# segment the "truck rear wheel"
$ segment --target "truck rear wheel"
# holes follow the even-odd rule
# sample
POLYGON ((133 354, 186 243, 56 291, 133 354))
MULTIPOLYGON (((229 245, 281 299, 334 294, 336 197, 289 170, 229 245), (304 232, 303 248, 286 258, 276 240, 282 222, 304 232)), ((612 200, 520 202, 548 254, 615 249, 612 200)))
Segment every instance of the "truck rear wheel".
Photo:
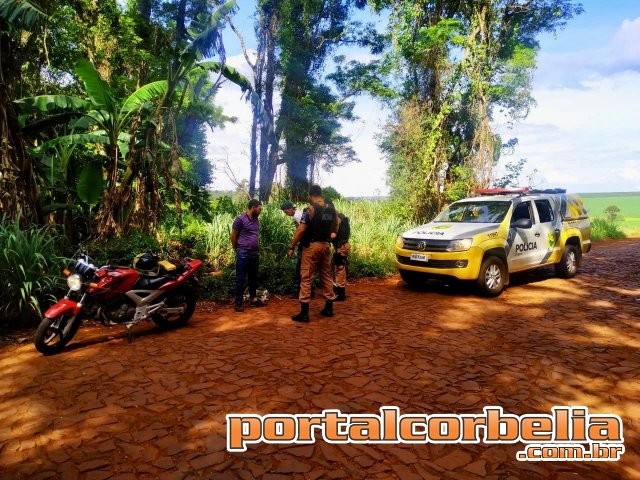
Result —
POLYGON ((478 278, 476 283, 478 288, 483 295, 494 297, 500 295, 504 289, 506 274, 507 274, 504 262, 499 258, 495 256, 488 256, 483 262, 481 266, 478 278))
POLYGON ((573 245, 566 245, 560 262, 555 265, 555 270, 557 275, 563 278, 571 278, 576 275, 580 259, 580 253, 577 247, 573 245))

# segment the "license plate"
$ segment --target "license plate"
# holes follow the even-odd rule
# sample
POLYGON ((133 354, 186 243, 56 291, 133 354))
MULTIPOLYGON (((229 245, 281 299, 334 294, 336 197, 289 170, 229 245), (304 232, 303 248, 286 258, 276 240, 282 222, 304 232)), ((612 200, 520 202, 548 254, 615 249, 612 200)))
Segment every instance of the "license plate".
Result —
POLYGON ((428 262, 429 258, 429 256, 425 254, 421 254, 413 253, 415 254, 411 254, 410 259, 414 261, 427 262, 428 262))

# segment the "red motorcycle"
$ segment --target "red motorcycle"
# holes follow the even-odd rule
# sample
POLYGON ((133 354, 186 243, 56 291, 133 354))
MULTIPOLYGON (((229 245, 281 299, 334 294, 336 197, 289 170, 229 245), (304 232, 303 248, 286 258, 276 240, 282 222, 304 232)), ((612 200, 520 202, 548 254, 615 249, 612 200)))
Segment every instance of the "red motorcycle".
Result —
POLYGON ((133 267, 111 266, 96 267, 85 253, 77 257, 73 273, 66 271, 69 293, 46 311, 35 335, 34 342, 37 350, 46 355, 59 352, 67 345, 78 331, 83 318, 95 318, 106 326, 125 325, 131 342, 133 325, 151 319, 159 328, 166 329, 185 325, 194 313, 198 296, 198 281, 194 274, 203 263, 199 260, 188 260, 178 266, 166 261, 159 261, 157 256, 147 253, 135 257, 133 267))

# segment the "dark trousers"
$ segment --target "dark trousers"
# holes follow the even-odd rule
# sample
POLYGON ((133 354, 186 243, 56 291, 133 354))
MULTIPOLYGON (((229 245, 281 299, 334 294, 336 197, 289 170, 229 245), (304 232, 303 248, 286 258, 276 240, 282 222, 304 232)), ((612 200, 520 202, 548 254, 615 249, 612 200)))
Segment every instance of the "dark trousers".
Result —
POLYGON ((236 257, 236 277, 235 300, 236 304, 241 305, 243 300, 245 276, 248 276, 249 293, 251 298, 255 298, 257 295, 257 282, 259 263, 259 253, 237 252, 236 257))

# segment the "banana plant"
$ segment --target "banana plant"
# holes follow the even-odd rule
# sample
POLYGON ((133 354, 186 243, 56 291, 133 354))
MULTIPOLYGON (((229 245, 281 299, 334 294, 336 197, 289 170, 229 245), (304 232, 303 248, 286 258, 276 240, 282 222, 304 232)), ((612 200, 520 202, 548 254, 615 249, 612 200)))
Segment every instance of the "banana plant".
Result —
MULTIPOLYGON (((19 119, 24 131, 37 130, 42 127, 68 123, 71 133, 58 136, 37 146, 32 152, 46 159, 49 152, 58 157, 62 153, 72 153, 74 149, 80 146, 86 147, 100 145, 104 148, 108 161, 106 166, 109 181, 113 182, 117 181, 119 167, 124 164, 130 142, 136 114, 152 104, 153 100, 164 95, 168 83, 164 80, 150 83, 140 88, 123 101, 119 102, 115 97, 109 84, 103 80, 93 65, 86 60, 79 60, 75 65, 74 71, 84 86, 86 98, 82 98, 64 95, 46 95, 21 99, 14 103, 19 113, 19 119), (37 114, 44 114, 44 118, 28 123, 37 114)), ((81 172, 75 191, 83 202, 87 203, 90 208, 96 204, 104 190, 102 165, 92 161, 81 172)), ((69 159, 67 155, 57 159, 48 156, 50 165, 67 166, 69 159)), ((51 209, 65 208, 64 204, 51 204, 51 209)), ((53 175, 49 174, 50 179, 55 183, 53 175)))
POLYGON ((79 106, 89 107, 82 117, 71 124, 72 133, 57 137, 44 143, 39 147, 39 151, 44 151, 59 144, 76 145, 81 144, 92 144, 103 145, 110 160, 109 170, 111 178, 115 178, 119 161, 123 160, 126 155, 131 137, 131 129, 135 115, 154 100, 163 96, 167 89, 167 81, 163 80, 149 83, 139 88, 125 100, 120 102, 116 99, 109 84, 103 80, 97 70, 89 61, 82 59, 76 63, 74 71, 84 85, 88 100, 66 97, 53 99, 59 106, 63 101, 79 106))
MULTIPOLYGON (((147 122, 144 136, 141 140, 141 146, 131 158, 119 183, 111 182, 98 214, 97 230, 103 237, 118 232, 117 227, 122 228, 134 198, 132 194, 132 184, 137 179, 142 180, 142 174, 145 173, 145 196, 138 205, 146 205, 148 222, 153 224, 159 216, 158 206, 157 171, 165 172, 166 187, 173 187, 170 172, 171 168, 170 161, 158 154, 161 145, 162 127, 166 120, 174 119, 179 115, 185 96, 192 87, 189 78, 194 69, 216 72, 230 81, 239 85, 243 92, 251 92, 251 83, 234 69, 224 64, 224 50, 222 42, 221 31, 225 18, 236 9, 236 0, 230 0, 217 8, 211 15, 199 17, 193 20, 187 32, 187 39, 170 65, 164 93, 158 103, 152 120, 147 122), (216 54, 222 61, 210 61, 216 54)), ((178 149, 175 139, 171 148, 173 156, 178 149)))

